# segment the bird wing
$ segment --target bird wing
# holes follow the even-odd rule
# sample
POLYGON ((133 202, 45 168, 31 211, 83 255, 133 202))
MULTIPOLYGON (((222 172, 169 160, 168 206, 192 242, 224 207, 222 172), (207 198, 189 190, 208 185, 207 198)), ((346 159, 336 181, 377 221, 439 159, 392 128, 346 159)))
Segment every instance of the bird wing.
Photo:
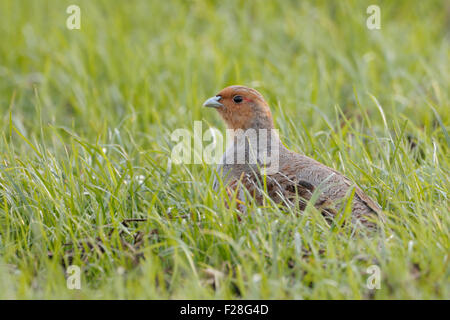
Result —
POLYGON ((331 168, 327 168, 343 178, 345 183, 350 187, 354 185, 355 187, 355 192, 359 199, 363 202, 373 211, 378 214, 382 214, 381 207, 376 202, 363 192, 361 188, 344 175, 341 173, 331 168))
POLYGON ((381 207, 372 199, 363 192, 362 189, 348 178, 338 171, 331 168, 313 159, 303 155, 292 152, 285 161, 285 166, 284 170, 291 174, 294 173, 302 180, 306 181, 317 187, 325 180, 329 180, 326 183, 335 185, 335 188, 341 189, 339 193, 332 192, 331 188, 329 193, 326 190, 324 195, 331 199, 338 197, 344 196, 349 187, 355 186, 355 193, 360 200, 372 211, 381 216, 382 212, 381 207), (334 177, 330 177, 330 174, 334 175, 334 177), (338 188, 340 184, 342 188, 338 188))

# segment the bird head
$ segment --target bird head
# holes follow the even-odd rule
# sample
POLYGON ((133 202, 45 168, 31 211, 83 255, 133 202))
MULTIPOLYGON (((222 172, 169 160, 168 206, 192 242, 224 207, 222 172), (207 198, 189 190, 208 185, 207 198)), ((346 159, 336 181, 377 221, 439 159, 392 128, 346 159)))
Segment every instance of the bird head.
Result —
POLYGON ((207 99, 202 106, 215 108, 219 113, 226 123, 228 128, 236 130, 240 129, 245 130, 252 128, 255 129, 273 129, 273 122, 271 113, 268 105, 261 94, 254 89, 243 86, 238 86, 237 85, 227 87, 222 90, 215 96, 207 99))

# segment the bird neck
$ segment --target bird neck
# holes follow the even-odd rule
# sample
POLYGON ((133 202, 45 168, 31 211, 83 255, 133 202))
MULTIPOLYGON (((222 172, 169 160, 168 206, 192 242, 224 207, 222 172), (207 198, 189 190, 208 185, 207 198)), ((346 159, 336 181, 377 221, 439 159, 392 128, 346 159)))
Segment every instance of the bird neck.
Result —
POLYGON ((247 129, 253 129, 257 130, 262 129, 270 130, 275 129, 272 119, 266 118, 257 118, 252 121, 247 129))

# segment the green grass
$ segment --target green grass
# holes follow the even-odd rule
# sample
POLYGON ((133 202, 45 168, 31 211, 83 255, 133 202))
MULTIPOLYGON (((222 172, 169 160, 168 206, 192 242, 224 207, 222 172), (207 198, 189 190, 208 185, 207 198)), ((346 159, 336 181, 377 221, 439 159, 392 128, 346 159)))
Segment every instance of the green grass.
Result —
POLYGON ((449 123, 450 119, 449 74, 449 5, 442 1, 377 1, 381 9, 381 30, 366 29, 366 9, 373 1, 321 1, 315 2, 273 1, 60 1, 1 0, 0 5, 0 225, 0 298, 140 298, 397 299, 450 299, 449 236, 449 123), (212 191, 213 169, 207 165, 170 165, 171 132, 178 128, 192 129, 194 120, 225 130, 216 112, 202 108, 202 102, 230 83, 256 87, 271 105, 282 140, 292 150, 299 151, 347 174, 384 207, 387 219, 381 231, 371 236, 356 234, 349 225, 330 228, 312 207, 300 216, 269 204, 261 209, 250 203, 251 213, 238 223, 234 206, 228 210, 223 204, 224 192, 212 191), (67 290, 64 266, 71 263, 82 267, 81 290, 67 290), (81 30, 68 30, 65 26, 67 6, 74 3, 81 7, 81 30), (381 290, 368 290, 366 269, 373 264, 381 267, 381 290), (145 218, 145 222, 120 223, 129 218, 145 218))

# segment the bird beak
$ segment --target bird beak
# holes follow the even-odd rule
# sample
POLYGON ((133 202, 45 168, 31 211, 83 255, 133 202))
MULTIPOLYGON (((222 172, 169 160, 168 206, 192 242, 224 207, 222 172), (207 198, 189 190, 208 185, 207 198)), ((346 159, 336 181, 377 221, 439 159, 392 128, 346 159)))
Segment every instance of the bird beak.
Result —
POLYGON ((221 96, 215 96, 208 99, 204 102, 203 106, 208 107, 218 108, 223 106, 223 104, 218 101, 221 99, 221 96))

